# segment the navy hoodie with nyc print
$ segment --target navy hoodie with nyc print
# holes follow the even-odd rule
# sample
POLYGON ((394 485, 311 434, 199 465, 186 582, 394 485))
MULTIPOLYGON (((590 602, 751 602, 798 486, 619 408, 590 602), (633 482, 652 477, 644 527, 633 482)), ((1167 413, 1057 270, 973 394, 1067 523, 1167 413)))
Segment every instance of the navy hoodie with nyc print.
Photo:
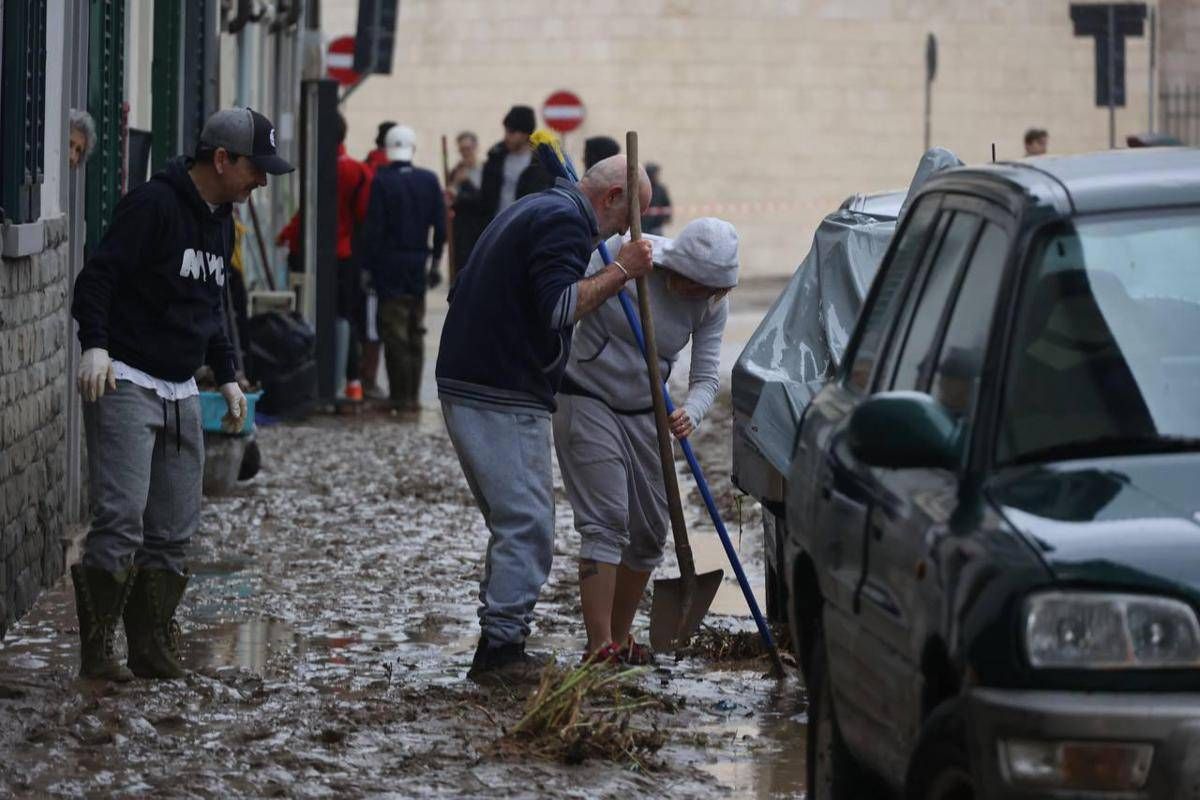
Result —
POLYGON ((181 156, 122 198, 115 208, 112 223, 76 280, 72 312, 78 323, 81 348, 106 348, 110 356, 154 377, 173 382, 186 381, 205 363, 210 364, 220 385, 235 380, 234 351, 224 329, 223 295, 233 238, 230 204, 209 208, 188 173, 192 161, 181 156))

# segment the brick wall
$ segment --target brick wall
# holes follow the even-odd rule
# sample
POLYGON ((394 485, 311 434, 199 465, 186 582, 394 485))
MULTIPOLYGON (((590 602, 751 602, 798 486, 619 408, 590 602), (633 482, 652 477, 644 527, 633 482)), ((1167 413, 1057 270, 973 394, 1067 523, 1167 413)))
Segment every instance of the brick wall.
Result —
MULTIPOLYGON (((923 145, 924 41, 930 31, 940 39, 939 71, 933 91, 933 143, 952 147, 968 164, 988 161, 994 141, 999 159, 1023 155, 1022 134, 1030 125, 1049 129, 1051 152, 1072 153, 1108 147, 1108 112, 1094 107, 1094 41, 1073 36, 1068 0, 595 0, 549 3, 531 0, 403 0, 392 76, 372 76, 342 107, 349 124, 348 148, 360 158, 371 148, 378 122, 391 118, 413 126, 418 134, 416 162, 440 172, 440 136, 468 128, 478 132, 485 148, 501 137, 501 117, 513 102, 538 106, 553 89, 575 90, 587 106, 588 120, 567 142, 577 160, 586 136, 639 130, 642 158, 658 162, 680 212, 672 229, 705 212, 730 218, 743 234, 743 267, 747 274, 787 274, 801 260, 819 219, 852 193, 906 187, 923 145)), ((1146 37, 1127 41, 1128 106, 1117 113, 1118 140, 1147 126, 1148 45, 1146 37)), ((324 0, 322 26, 329 36, 354 32, 357 0, 324 0)), ((1176 35, 1171 59, 1196 62, 1200 38, 1176 35)), ((1174 15, 1193 17, 1198 0, 1165 0, 1174 15)))
POLYGON ((33 604, 40 590, 57 580, 63 571, 66 356, 66 300, 68 289, 68 253, 66 217, 45 220, 46 246, 43 252, 29 257, 0 260, 0 635, 33 604))

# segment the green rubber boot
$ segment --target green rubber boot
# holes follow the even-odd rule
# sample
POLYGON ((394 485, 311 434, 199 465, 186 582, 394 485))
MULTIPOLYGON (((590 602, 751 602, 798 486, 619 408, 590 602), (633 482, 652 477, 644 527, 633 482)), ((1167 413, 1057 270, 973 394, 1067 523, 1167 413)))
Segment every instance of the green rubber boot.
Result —
POLYGON ((136 569, 126 569, 116 574, 76 564, 71 567, 81 642, 81 656, 80 677, 125 682, 133 679, 133 675, 114 654, 114 641, 117 624, 121 617, 136 576, 136 569))
POLYGON ((139 568, 124 613, 124 621, 129 647, 128 667, 139 678, 173 679, 185 677, 187 672, 179 661, 179 645, 180 629, 174 617, 175 610, 186 589, 189 577, 166 570, 139 568))

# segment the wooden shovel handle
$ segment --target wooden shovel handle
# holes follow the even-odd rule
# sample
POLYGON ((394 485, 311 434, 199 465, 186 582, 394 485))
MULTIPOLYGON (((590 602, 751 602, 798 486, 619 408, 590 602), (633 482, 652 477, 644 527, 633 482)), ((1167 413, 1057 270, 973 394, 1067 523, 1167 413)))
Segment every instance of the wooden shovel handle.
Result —
MULTIPOLYGON (((646 355, 656 426, 658 446, 673 536, 681 577, 687 583, 694 581, 695 567, 686 529, 675 467, 671 438, 648 290, 646 278, 640 276, 636 281, 639 310, 646 348, 646 355)), ((636 131, 629 131, 626 138, 628 215, 631 241, 641 240, 640 177, 638 162, 638 140, 636 131)))

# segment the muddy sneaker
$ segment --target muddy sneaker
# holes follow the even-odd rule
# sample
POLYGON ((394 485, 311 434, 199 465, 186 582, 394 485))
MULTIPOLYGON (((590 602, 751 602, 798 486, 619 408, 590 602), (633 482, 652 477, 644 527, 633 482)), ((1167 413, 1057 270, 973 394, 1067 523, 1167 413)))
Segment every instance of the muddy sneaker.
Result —
POLYGON ((521 684, 535 684, 540 678, 542 669, 549 661, 548 657, 526 652, 524 643, 493 643, 482 636, 475 653, 471 667, 467 674, 468 679, 482 686, 507 686, 521 684))
POLYGON ((630 634, 625 645, 618 650, 621 662, 631 666, 644 666, 656 664, 656 660, 653 651, 647 646, 638 644, 630 634))
POLYGON ((581 657, 580 661, 581 665, 596 664, 602 664, 614 666, 619 666, 622 662, 621 650, 614 643, 610 642, 598 650, 593 653, 589 653, 585 650, 581 657))

